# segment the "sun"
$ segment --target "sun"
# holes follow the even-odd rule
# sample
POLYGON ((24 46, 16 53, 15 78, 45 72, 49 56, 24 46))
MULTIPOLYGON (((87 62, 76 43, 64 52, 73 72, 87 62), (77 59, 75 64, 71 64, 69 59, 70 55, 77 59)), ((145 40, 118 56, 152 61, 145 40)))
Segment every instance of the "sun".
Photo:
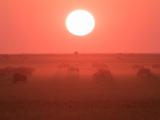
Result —
POLYGON ((91 13, 86 10, 80 9, 79 9, 72 11, 67 17, 65 23, 67 30, 72 34, 76 36, 83 36, 87 35, 92 32, 95 27, 95 19, 91 13))

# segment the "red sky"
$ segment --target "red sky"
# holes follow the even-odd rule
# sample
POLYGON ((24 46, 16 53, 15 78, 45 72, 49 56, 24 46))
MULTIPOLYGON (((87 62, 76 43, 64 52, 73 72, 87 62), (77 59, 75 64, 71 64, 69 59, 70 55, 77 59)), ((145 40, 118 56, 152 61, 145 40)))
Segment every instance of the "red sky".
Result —
POLYGON ((87 0, 75 0, 73 3, 73 0, 1 0, 0 3, 0 53, 73 53, 74 51, 78 51, 81 53, 146 53, 160 53, 160 1, 158 0, 87 0), (65 25, 65 19, 69 12, 75 9, 80 9, 78 8, 83 8, 89 10, 93 14, 96 19, 96 26, 94 31, 90 35, 83 37, 77 37, 72 35, 66 30, 65 25))

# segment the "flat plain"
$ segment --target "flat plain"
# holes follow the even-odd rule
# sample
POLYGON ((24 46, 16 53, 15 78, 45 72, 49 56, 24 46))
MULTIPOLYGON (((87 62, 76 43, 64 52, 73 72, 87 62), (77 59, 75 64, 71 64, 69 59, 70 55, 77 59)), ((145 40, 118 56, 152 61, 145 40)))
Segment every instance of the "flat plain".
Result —
POLYGON ((160 54, 65 54, 61 55, 55 54, 56 55, 49 54, 47 55, 0 55, 0 120, 99 120, 160 120, 160 54), (15 72, 14 69, 19 68, 32 68, 32 74, 26 77, 26 81, 20 80, 15 82, 13 76, 15 72))

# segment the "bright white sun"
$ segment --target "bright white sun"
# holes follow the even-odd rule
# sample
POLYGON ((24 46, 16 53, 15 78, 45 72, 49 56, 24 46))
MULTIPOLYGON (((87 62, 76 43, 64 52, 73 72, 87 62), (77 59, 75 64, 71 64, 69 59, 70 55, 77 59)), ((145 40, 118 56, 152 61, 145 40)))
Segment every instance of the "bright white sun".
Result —
POLYGON ((84 36, 92 32, 95 26, 95 20, 92 14, 85 10, 81 9, 77 10, 72 11, 68 16, 67 15, 66 21, 65 23, 68 31, 74 35, 79 36, 84 36))

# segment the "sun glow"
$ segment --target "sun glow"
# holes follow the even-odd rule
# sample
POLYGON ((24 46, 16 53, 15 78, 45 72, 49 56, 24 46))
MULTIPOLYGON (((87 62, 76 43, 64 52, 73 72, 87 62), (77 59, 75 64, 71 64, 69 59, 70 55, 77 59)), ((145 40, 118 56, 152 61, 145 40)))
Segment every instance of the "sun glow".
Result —
POLYGON ((92 14, 85 10, 81 9, 77 10, 72 11, 68 16, 67 15, 66 21, 65 23, 68 31, 72 34, 78 36, 83 36, 87 35, 92 32, 95 26, 95 20, 92 14))

